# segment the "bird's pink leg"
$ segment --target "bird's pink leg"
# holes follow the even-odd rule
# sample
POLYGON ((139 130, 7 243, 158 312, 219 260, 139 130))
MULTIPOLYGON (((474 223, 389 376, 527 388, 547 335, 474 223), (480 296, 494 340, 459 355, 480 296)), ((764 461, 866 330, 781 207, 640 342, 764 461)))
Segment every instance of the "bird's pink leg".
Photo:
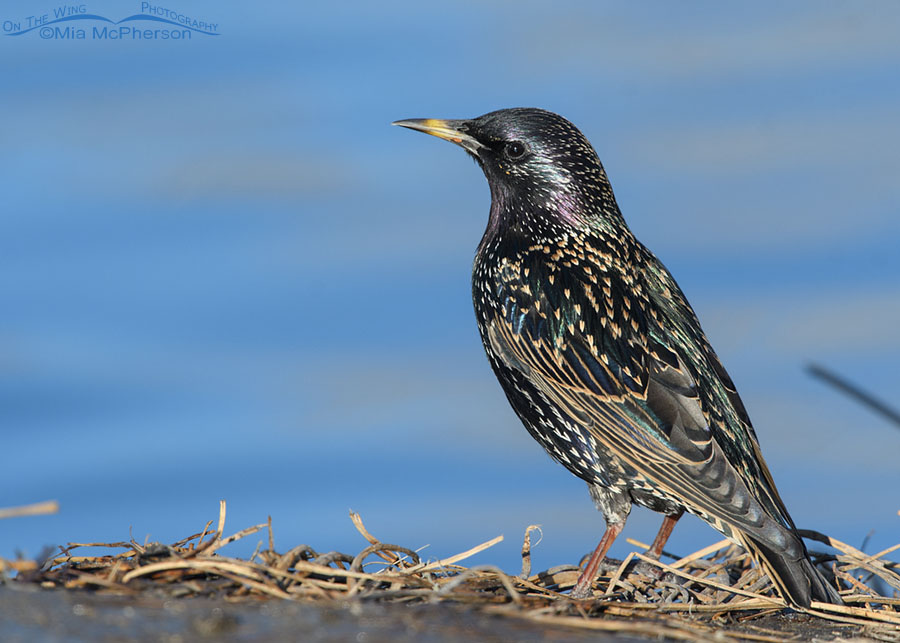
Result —
POLYGON ((677 522, 683 514, 683 510, 676 514, 666 515, 658 533, 650 548, 647 551, 647 556, 658 560, 662 553, 663 548, 671 534, 677 522))
POLYGON ((593 552, 570 595, 574 598, 582 599, 591 597, 593 583, 596 578, 600 565, 614 541, 624 527, 624 520, 622 523, 610 524, 607 528, 597 547, 593 552))

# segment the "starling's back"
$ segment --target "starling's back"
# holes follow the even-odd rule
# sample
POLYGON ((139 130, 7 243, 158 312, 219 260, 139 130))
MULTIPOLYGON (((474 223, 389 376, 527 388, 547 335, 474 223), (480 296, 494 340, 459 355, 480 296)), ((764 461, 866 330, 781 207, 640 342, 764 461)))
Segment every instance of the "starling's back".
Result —
POLYGON ((685 509, 696 514, 751 551, 789 601, 808 606, 810 598, 837 603, 841 600, 812 566, 763 459, 747 413, 731 381, 708 342, 689 304, 668 271, 630 232, 620 214, 602 165, 587 140, 566 119, 542 110, 520 109, 496 112, 468 121, 403 121, 458 143, 477 159, 489 181, 492 198, 489 222, 477 253, 473 273, 473 299, 484 348, 509 401, 531 435, 558 461, 588 484, 608 523, 623 524, 633 502, 673 516, 685 509))

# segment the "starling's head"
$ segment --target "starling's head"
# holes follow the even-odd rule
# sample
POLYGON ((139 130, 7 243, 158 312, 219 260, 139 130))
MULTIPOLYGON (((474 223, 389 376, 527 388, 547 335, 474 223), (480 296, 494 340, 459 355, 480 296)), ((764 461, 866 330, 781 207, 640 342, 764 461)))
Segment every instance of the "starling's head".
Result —
POLYGON ((468 120, 413 119, 398 121, 393 124, 424 132, 457 143, 476 159, 487 177, 492 193, 492 220, 530 219, 517 221, 534 228, 534 223, 580 227, 621 221, 609 183, 595 151, 581 132, 567 120, 551 112, 533 108, 515 108, 496 111, 468 120))

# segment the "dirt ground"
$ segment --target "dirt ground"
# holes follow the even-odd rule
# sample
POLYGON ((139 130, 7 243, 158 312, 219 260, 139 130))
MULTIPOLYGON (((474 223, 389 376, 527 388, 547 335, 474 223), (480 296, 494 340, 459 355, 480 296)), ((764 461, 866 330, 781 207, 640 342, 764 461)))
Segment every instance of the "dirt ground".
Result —
MULTIPOLYGON (((134 641, 173 642, 203 640, 232 641, 293 641, 383 643, 398 641, 632 641, 676 639, 650 634, 659 621, 646 618, 647 634, 602 632, 516 618, 514 609, 491 612, 445 603, 430 605, 383 604, 360 601, 343 601, 330 604, 308 604, 276 599, 233 602, 218 599, 178 598, 148 595, 124 597, 104 595, 82 590, 48 590, 13 583, 0 588, 0 640, 11 642, 56 641, 134 641)), ((783 634, 786 640, 900 640, 900 630, 893 639, 881 632, 876 639, 864 635, 858 627, 829 623, 800 614, 787 612, 755 620, 745 629, 735 622, 723 623, 734 637, 735 630, 744 630, 749 638, 783 634)), ((696 640, 716 640, 715 631, 696 635, 696 640)))

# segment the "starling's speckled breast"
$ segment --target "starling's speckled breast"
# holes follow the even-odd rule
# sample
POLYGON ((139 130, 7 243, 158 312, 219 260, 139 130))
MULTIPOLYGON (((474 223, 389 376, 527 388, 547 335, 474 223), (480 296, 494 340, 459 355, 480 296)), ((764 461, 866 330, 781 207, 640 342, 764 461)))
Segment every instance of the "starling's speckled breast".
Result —
POLYGON ((585 243, 583 237, 564 235, 557 239, 534 242, 509 234, 487 241, 478 253, 473 273, 473 300, 485 350, 498 377, 510 383, 503 387, 529 432, 554 458, 587 482, 610 486, 619 478, 632 476, 635 472, 625 469, 614 455, 601 451, 594 437, 577 418, 564 418, 550 400, 536 388, 528 376, 533 370, 503 348, 518 337, 527 337, 536 360, 562 382, 614 399, 620 396, 622 386, 639 395, 645 386, 640 379, 645 369, 637 360, 645 351, 636 345, 646 346, 646 325, 643 297, 631 295, 620 287, 628 279, 636 294, 644 288, 630 275, 621 275, 618 269, 628 248, 607 246, 604 251, 585 243), (627 352, 620 351, 621 346, 631 346, 627 352), (610 342, 596 341, 609 336, 610 342))

